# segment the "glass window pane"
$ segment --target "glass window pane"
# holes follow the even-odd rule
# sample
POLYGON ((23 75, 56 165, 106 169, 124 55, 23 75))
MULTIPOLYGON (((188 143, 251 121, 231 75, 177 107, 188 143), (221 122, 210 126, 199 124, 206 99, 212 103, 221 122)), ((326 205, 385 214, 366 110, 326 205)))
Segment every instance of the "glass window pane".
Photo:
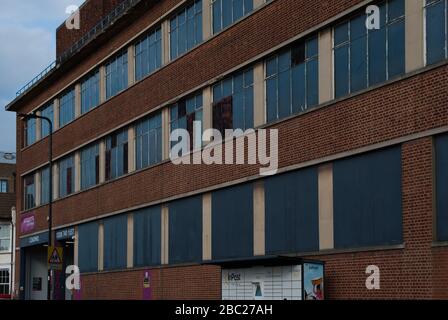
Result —
POLYGON ((386 27, 384 27, 379 30, 370 31, 369 34, 369 84, 372 85, 382 82, 386 80, 386 27))
POLYGON ((389 46, 388 53, 389 78, 406 73, 405 72, 405 21, 401 21, 393 24, 389 26, 388 35, 388 42, 389 46))
POLYGON ((309 107, 314 106, 318 104, 318 85, 319 87, 318 80, 318 61, 317 59, 313 59, 307 63, 307 106, 309 107))
POLYGON ((220 26, 222 25, 221 22, 222 13, 221 8, 221 0, 215 0, 213 3, 213 32, 216 33, 220 31, 221 31, 222 27, 220 26))
POLYGON ((349 28, 349 26, 348 22, 346 22, 335 27, 334 30, 334 44, 337 45, 338 45, 345 42, 349 40, 348 32, 349 28))
POLYGON ((279 117, 280 119, 289 116, 291 113, 291 83, 290 72, 289 70, 284 72, 280 73, 279 78, 279 94, 278 98, 279 104, 278 109, 279 117))
POLYGON ((389 0, 388 3, 388 20, 389 22, 404 15, 405 7, 405 0, 389 0))
POLYGON ((266 81, 266 85, 267 107, 267 121, 270 122, 275 121, 277 118, 277 100, 278 102, 277 95, 277 78, 271 78, 266 81))
POLYGON ((348 73, 349 55, 348 46, 344 46, 336 49, 335 50, 335 94, 336 98, 338 98, 348 94, 349 92, 349 71, 348 73))
POLYGON ((292 111, 294 113, 298 113, 306 109, 306 95, 305 90, 306 86, 305 75, 305 64, 303 63, 293 67, 292 72, 292 100, 293 98, 292 111))
POLYGON ((436 63, 443 60, 445 57, 445 43, 446 39, 445 30, 445 5, 443 0, 438 3, 430 6, 426 8, 426 37, 427 63, 430 64, 436 63))

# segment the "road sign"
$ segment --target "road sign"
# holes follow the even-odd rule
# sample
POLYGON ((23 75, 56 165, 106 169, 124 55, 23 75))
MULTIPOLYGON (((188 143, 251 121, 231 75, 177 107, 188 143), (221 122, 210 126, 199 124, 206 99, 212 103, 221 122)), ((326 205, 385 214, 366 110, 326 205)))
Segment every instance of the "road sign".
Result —
POLYGON ((48 264, 50 268, 50 269, 57 270, 62 270, 63 258, 63 248, 61 247, 48 247, 48 264))

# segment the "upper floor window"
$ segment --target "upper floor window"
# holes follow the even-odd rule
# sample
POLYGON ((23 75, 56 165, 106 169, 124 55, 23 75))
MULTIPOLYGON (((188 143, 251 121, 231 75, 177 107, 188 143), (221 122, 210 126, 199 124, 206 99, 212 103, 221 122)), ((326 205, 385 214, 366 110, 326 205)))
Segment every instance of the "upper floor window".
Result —
POLYGON ((6 295, 10 293, 10 287, 9 289, 10 283, 10 270, 5 268, 6 269, 0 269, 0 295, 6 295))
POLYGON ((108 181, 116 178, 128 173, 128 136, 127 127, 107 137, 106 142, 106 180, 108 181))
POLYGON ((253 128, 254 90, 253 88, 254 82, 253 69, 251 68, 226 79, 220 82, 213 87, 213 128, 217 129, 224 135, 226 129, 240 129, 244 130, 253 128))
POLYGON ((147 118, 139 122, 136 126, 136 168, 141 169, 157 163, 162 160, 162 124, 161 115, 160 113, 153 116, 147 118))
POLYGON ((436 63, 448 58, 448 0, 426 0, 425 12, 426 24, 426 62, 428 65, 436 63))
POLYGON ((395 77, 405 72, 405 31, 404 0, 389 0, 380 4, 380 30, 366 30, 366 16, 361 14, 339 25, 334 28, 334 56, 335 98, 341 97, 395 77))
MULTIPOLYGON (((51 103, 42 108, 41 111, 41 116, 48 118, 49 118, 52 124, 54 123, 54 112, 53 103, 51 103)), ((43 138, 47 137, 50 133, 50 126, 46 120, 42 119, 41 122, 41 134, 42 138, 43 138)))
POLYGON ((75 169, 74 164, 74 160, 73 155, 64 159, 59 162, 59 195, 61 198, 69 195, 73 193, 75 188, 74 187, 75 169))
POLYGON ((135 48, 135 77, 137 81, 161 67, 162 61, 162 50, 161 29, 162 28, 158 27, 136 43, 135 48))
POLYGON ((216 33, 220 31, 238 20, 244 16, 250 13, 253 9, 253 0, 212 0, 213 22, 213 33, 216 33))
POLYGON ((60 99, 60 108, 59 123, 60 127, 62 127, 75 119, 75 92, 74 87, 63 94, 60 99))
POLYGON ((8 193, 9 191, 8 184, 8 180, 2 179, 0 179, 0 193, 8 193))
POLYGON ((27 120, 26 119, 25 136, 26 134, 25 146, 29 146, 36 142, 36 119, 32 118, 31 118, 27 120))
POLYGON ((99 147, 98 143, 93 145, 86 148, 81 151, 81 189, 84 190, 99 183, 99 147))
POLYGON ((309 108, 318 104, 318 41, 316 36, 307 40, 296 43, 289 49, 267 60, 266 65, 266 91, 267 121, 270 122, 287 117, 287 116, 305 111, 309 108))
POLYGON ((100 99, 100 87, 99 70, 97 70, 91 74, 87 77, 81 82, 81 113, 85 113, 89 111, 99 105, 100 99))
POLYGON ((35 190, 36 192, 35 183, 35 178, 34 174, 32 174, 24 178, 24 209, 27 210, 35 207, 35 190))
POLYGON ((106 72, 105 76, 106 88, 106 99, 108 99, 115 95, 121 91, 127 88, 128 84, 128 57, 127 52, 128 51, 124 50, 106 64, 106 72))
POLYGON ((44 205, 49 203, 50 197, 50 192, 49 188, 50 184, 50 167, 45 167, 47 168, 42 169, 40 173, 41 175, 41 204, 44 205))
POLYGON ((170 21, 170 56, 172 60, 191 49, 198 44, 202 42, 203 38, 202 29, 202 0, 197 0, 182 10, 174 17, 170 21))
MULTIPOLYGON (((190 141, 190 150, 192 150, 193 146, 202 146, 203 101, 202 92, 188 98, 180 100, 170 108, 170 133, 177 129, 183 129, 189 131, 190 141), (194 134, 194 121, 201 122, 200 135, 196 136, 194 134)), ((177 143, 175 140, 172 144, 173 145, 177 143)))
MULTIPOLYGON (((11 249, 11 225, 9 224, 0 224, 0 252, 9 252, 11 249)), ((0 284, 2 284, 2 281, 0 281, 0 284)), ((1 290, 0 294, 2 294, 1 290)))

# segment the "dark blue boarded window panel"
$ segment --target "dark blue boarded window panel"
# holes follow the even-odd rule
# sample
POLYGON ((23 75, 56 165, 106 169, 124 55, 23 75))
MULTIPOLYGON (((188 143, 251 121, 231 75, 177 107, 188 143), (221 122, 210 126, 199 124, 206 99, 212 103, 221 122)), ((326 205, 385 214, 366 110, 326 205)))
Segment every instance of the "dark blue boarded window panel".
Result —
POLYGON ((380 7, 380 24, 381 28, 378 30, 373 30, 369 31, 369 85, 374 85, 386 81, 387 76, 386 71, 386 29, 387 31, 386 22, 386 6, 384 2, 380 7))
POLYGON ((348 45, 346 45, 336 49, 335 50, 335 97, 338 98, 347 95, 349 92, 349 49, 348 45))
POLYGON ((160 265, 161 261, 161 208, 157 206, 140 210, 134 213, 134 265, 137 267, 160 265))
POLYGON ((319 250, 318 203, 318 175, 316 167, 306 169, 269 178, 265 181, 266 239, 266 252, 269 254, 288 253, 307 252, 319 250))
POLYGON ((169 204, 169 263, 177 263, 200 262, 202 259, 202 196, 197 196, 173 202, 169 204))
POLYGON ((246 184, 217 191, 212 193, 212 249, 213 259, 243 258, 253 256, 253 184, 246 184))
POLYGON ((341 160, 335 162, 333 168, 334 190, 334 235, 336 248, 353 248, 384 245, 402 244, 402 208, 401 179, 401 147, 394 147, 341 160))
POLYGON ((363 89, 367 87, 367 41, 365 23, 365 16, 361 16, 356 18, 351 21, 351 36, 350 59, 351 91, 352 93, 363 89))
POLYGON ((446 134, 436 138, 435 145, 436 143, 436 187, 437 193, 436 192, 437 219, 436 217, 437 225, 437 240, 442 241, 448 241, 448 135, 446 134))
POLYGON ((79 267, 81 272, 94 272, 98 271, 98 223, 96 222, 85 224, 78 226, 78 236, 79 246, 78 250, 79 258, 79 267))
POLYGON ((430 6, 426 8, 426 35, 427 57, 427 63, 430 64, 436 63, 443 60, 445 57, 445 40, 446 42, 445 33, 445 4, 443 0, 438 3, 430 6))
POLYGON ((405 73, 405 22, 401 21, 390 25, 388 33, 388 44, 389 46, 388 53, 389 79, 394 77, 405 73))
POLYGON ((127 262, 127 215, 121 215, 115 217, 109 218, 104 221, 104 270, 108 270, 121 269, 126 268, 127 262))

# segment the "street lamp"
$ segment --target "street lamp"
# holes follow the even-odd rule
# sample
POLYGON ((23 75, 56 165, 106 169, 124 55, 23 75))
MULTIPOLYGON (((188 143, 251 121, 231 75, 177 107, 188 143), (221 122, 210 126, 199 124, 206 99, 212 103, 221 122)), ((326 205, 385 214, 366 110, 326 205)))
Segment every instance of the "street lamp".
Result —
MULTIPOLYGON (((49 182, 49 205, 48 226, 48 244, 49 248, 52 247, 52 213, 53 191, 53 165, 52 144, 53 124, 51 119, 44 116, 40 116, 35 113, 30 114, 18 114, 18 116, 23 118, 21 119, 25 121, 29 119, 40 119, 48 122, 49 128, 49 169, 50 173, 49 182)), ((47 300, 51 300, 51 269, 49 266, 48 270, 47 289, 47 300)))

